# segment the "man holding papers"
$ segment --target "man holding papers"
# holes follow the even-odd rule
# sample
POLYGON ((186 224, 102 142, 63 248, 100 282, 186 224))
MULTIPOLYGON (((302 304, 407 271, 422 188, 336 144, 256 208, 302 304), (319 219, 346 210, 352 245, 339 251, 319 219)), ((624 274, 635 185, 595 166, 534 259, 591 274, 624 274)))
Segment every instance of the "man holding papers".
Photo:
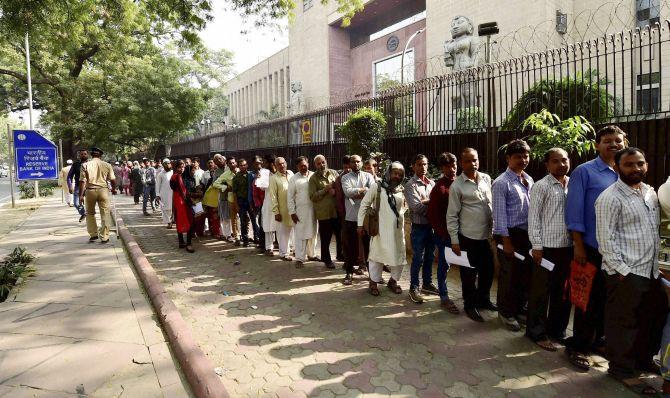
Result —
POLYGON ((567 174, 570 168, 570 163, 567 152, 560 148, 552 148, 545 153, 544 162, 549 174, 535 184, 530 193, 530 200, 528 226, 529 238, 532 245, 532 257, 534 261, 529 299, 526 335, 543 349, 556 352, 557 348, 552 340, 563 341, 571 312, 571 302, 563 295, 563 289, 570 272, 570 264, 573 256, 572 241, 565 222, 565 207, 568 179, 567 174), (551 267, 550 262, 554 265, 553 270, 546 269, 551 267))
POLYGON ((457 255, 461 256, 461 249, 467 252, 467 258, 472 268, 461 267, 460 271, 465 311, 468 317, 478 322, 484 322, 479 309, 497 311, 497 306, 490 301, 490 289, 492 284, 494 271, 493 256, 489 241, 492 230, 492 197, 491 178, 486 174, 478 172, 479 163, 477 151, 471 148, 465 148, 461 154, 460 164, 463 172, 451 185, 449 193, 449 203, 447 213, 447 227, 451 241, 453 252, 457 255))

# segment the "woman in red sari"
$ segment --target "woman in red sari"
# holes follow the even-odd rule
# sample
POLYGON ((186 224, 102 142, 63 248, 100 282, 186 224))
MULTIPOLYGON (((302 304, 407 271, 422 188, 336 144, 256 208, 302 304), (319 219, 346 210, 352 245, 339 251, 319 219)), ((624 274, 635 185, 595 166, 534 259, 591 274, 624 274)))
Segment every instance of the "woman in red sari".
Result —
POLYGON ((170 186, 173 191, 173 213, 179 241, 179 248, 185 248, 188 253, 193 253, 192 240, 195 224, 193 218, 193 212, 191 206, 191 201, 182 176, 185 168, 185 164, 183 160, 176 160, 174 166, 174 173, 170 180, 170 186), (184 233, 186 233, 186 241, 184 241, 184 233))

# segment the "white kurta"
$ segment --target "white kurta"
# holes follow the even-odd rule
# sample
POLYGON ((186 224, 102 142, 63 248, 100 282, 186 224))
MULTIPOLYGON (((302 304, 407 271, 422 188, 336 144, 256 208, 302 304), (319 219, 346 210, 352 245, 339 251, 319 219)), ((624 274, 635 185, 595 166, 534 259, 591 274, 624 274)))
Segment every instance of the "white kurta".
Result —
MULTIPOLYGON (((271 197, 269 193, 269 188, 260 188, 265 191, 264 202, 263 200, 261 219, 263 230, 265 233, 277 231, 277 226, 272 209, 272 202, 271 197)), ((270 173, 270 177, 272 177, 273 173, 270 173)))
POLYGON ((166 172, 163 168, 157 174, 155 178, 156 180, 156 195, 161 198, 161 210, 172 210, 172 201, 173 193, 169 183, 170 179, 173 174, 172 170, 166 172))
POLYGON ((309 179, 314 173, 309 170, 306 176, 299 173, 294 174, 289 180, 288 193, 288 204, 289 214, 297 214, 299 221, 294 227, 295 238, 301 240, 310 239, 314 239, 316 235, 316 218, 314 212, 313 204, 309 196, 309 179))
MULTIPOLYGON (((407 209, 403 192, 399 191, 394 194, 396 205, 400 218, 399 223, 389 204, 386 191, 382 188, 381 192, 379 216, 379 235, 371 237, 370 246, 369 259, 376 262, 391 266, 404 265, 407 263, 406 258, 406 252, 404 228, 404 215, 407 209)), ((362 226, 365 214, 367 209, 374 206, 377 193, 377 183, 373 183, 362 200, 358 216, 358 226, 362 226)))

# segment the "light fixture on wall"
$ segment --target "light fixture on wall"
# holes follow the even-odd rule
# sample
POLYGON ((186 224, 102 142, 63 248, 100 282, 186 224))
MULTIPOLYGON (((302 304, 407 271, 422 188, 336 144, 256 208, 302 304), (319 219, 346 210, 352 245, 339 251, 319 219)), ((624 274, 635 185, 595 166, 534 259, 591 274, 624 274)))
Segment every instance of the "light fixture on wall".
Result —
POLYGON ((563 34, 567 33, 567 13, 564 13, 560 10, 556 10, 556 30, 559 34, 563 34))

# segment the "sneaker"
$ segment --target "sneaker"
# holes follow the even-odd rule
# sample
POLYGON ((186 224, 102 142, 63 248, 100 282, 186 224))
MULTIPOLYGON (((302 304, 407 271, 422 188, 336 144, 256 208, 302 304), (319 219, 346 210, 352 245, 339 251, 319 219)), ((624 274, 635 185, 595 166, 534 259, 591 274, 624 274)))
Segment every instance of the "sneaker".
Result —
POLYGON ((521 327, 518 322, 514 317, 506 317, 501 314, 498 314, 498 317, 502 324, 509 330, 515 332, 520 331, 521 327))
POLYGON ((424 284, 421 289, 421 292, 425 294, 435 295, 439 295, 439 291, 436 286, 432 283, 431 283, 427 285, 424 284))
POLYGON ((344 279, 343 280, 343 285, 352 285, 353 281, 353 277, 352 274, 346 274, 344 279))
POLYGON ((410 300, 416 303, 420 304, 424 302, 424 298, 423 297, 420 293, 418 287, 411 287, 409 293, 410 300))

